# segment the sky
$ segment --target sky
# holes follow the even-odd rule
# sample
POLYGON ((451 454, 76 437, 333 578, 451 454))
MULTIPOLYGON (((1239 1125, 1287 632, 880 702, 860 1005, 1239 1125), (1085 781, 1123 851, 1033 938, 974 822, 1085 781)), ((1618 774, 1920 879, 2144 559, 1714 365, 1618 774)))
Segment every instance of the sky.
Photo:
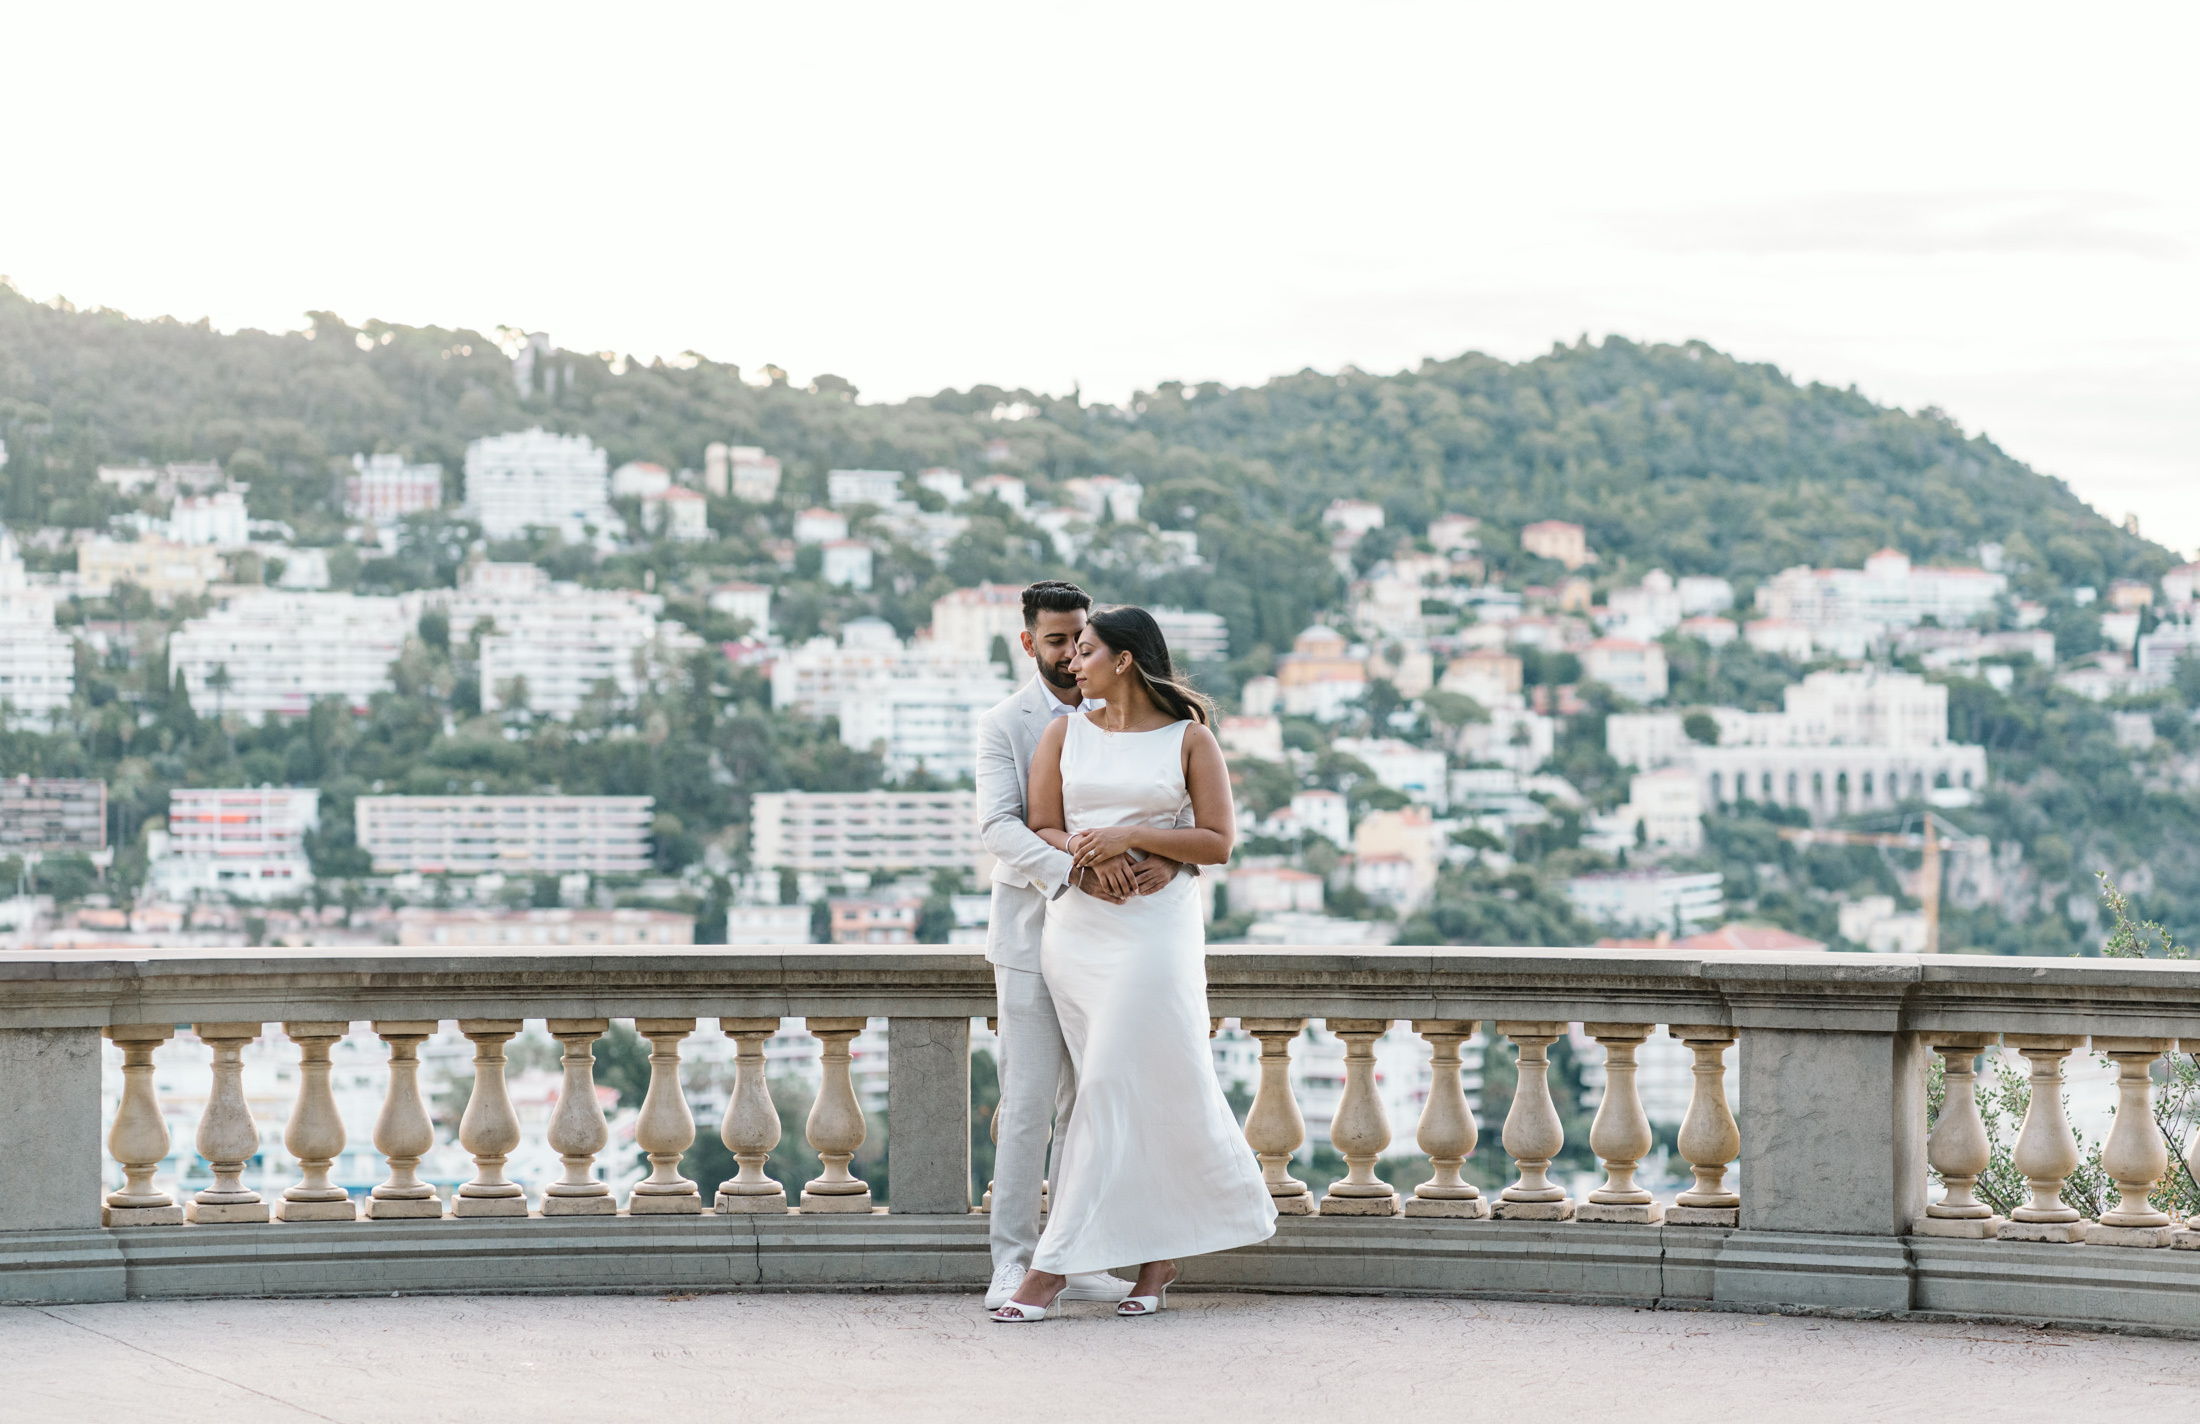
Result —
POLYGON ((2200 238, 2189 72, 2200 12, 2176 5, 1539 5, 1370 0, 1356 4, 468 5, 35 7, 12 16, 0 128, 14 137, 0 200, 0 270, 29 296, 238 327, 297 329, 309 308, 409 324, 543 329, 563 348, 778 364, 800 380, 831 370, 879 401, 983 382, 1116 400, 1165 380, 1251 382, 1306 367, 1391 371, 1471 349, 1520 360, 1582 336, 1696 340, 1909 409, 1933 405, 2185 556, 2200 548, 2200 238))

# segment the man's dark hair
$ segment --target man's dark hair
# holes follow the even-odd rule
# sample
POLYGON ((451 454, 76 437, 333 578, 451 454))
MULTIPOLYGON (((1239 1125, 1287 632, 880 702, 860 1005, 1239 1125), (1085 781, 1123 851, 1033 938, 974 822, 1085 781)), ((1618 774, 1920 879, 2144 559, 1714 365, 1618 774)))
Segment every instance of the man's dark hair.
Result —
POLYGON ((1022 592, 1023 619, 1027 630, 1035 630, 1038 613, 1043 610, 1061 612, 1090 610, 1093 601, 1090 595, 1073 583, 1057 580, 1044 580, 1031 585, 1022 592))

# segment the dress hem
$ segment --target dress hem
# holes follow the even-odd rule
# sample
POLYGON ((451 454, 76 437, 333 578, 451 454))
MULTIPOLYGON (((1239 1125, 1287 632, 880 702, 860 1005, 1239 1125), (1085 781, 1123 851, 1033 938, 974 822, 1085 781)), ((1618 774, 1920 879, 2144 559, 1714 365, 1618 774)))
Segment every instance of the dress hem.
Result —
POLYGON ((1210 1243, 1204 1240, 1193 1240, 1180 1245, 1164 1244, 1139 1261, 1096 1261, 1089 1263, 1077 1259, 1066 1265, 1042 1265, 1035 1254, 1030 1269, 1065 1275, 1083 1274, 1141 1265, 1147 1260, 1169 1260, 1199 1256, 1256 1245, 1272 1238, 1277 1230, 1275 1219, 1271 1219, 1264 1230, 1256 1237, 1239 1237, 1210 1243))

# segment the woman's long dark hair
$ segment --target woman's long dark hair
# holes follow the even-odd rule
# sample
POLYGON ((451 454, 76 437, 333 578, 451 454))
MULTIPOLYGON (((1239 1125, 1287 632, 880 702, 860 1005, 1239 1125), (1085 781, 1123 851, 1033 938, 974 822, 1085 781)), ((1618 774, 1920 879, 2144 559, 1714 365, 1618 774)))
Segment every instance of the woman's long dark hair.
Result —
POLYGON ((1130 655, 1135 672, 1156 704, 1173 718, 1190 720, 1212 728, 1215 719, 1208 701, 1174 666, 1163 633, 1152 615, 1141 607, 1122 605, 1093 611, 1087 625, 1107 648, 1130 655))

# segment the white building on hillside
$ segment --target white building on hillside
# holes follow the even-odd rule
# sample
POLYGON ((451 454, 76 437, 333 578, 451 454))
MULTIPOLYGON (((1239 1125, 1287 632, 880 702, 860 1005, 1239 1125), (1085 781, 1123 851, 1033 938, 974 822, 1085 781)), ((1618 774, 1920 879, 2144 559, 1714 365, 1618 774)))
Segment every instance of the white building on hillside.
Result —
POLYGON ((1393 738, 1337 738, 1332 750, 1364 762, 1382 784, 1404 793, 1416 803, 1443 809, 1449 804, 1445 754, 1441 749, 1421 748, 1393 738))
POLYGON ((781 462, 758 447, 735 446, 729 449, 730 481, 732 497, 750 503, 767 504, 776 501, 782 479, 781 462))
POLYGON ((969 496, 962 472, 942 467, 933 467, 921 471, 917 478, 919 486, 938 494, 951 506, 964 502, 969 496))
POLYGON ((1229 647, 1229 634, 1226 620, 1219 614, 1162 607, 1150 610, 1168 645, 1173 660, 1180 664, 1227 660, 1229 647))
POLYGON ((652 532, 677 541, 708 541, 712 536, 707 517, 708 501, 702 493, 679 486, 670 486, 641 498, 645 527, 652 532))
POLYGON ((849 793, 761 792, 751 798, 751 860, 759 870, 785 869, 830 875, 854 872, 956 870, 977 868, 982 856, 973 791, 912 793, 874 791, 849 793))
POLYGON ((1584 844, 1610 853, 1638 845, 1690 852, 1702 847, 1704 799, 1696 776, 1686 768, 1670 767, 1658 770, 1639 772, 1630 779, 1629 800, 1608 816, 1592 817, 1592 835, 1584 837, 1584 844))
POLYGON ((640 874, 651 868, 650 829, 653 799, 645 796, 360 796, 355 803, 356 841, 372 858, 376 873, 640 874))
POLYGON ((611 497, 641 499, 660 493, 672 487, 672 475, 666 468, 652 462, 631 461, 612 471, 609 486, 611 497))
POLYGON ((1566 896, 1583 916, 1607 928, 1648 932, 1667 931, 1679 936, 1719 920, 1724 914, 1723 877, 1719 872, 1678 873, 1661 870, 1633 870, 1587 874, 1567 881, 1566 896))
POLYGON ((346 479, 345 516, 379 523, 391 523, 405 516, 435 509, 441 506, 443 494, 443 470, 440 464, 427 463, 417 464, 407 463, 402 455, 391 453, 369 455, 361 453, 352 457, 354 473, 346 479))
POLYGON ((184 545, 207 545, 219 548, 243 548, 250 543, 248 513, 243 495, 233 490, 224 490, 200 496, 179 496, 173 503, 167 525, 170 541, 184 545))
POLYGON ((240 713, 257 722, 271 714, 304 715, 316 700, 335 696, 355 711, 365 712, 372 694, 390 688, 389 668, 417 620, 416 604, 408 598, 261 589, 237 593, 211 613, 186 621, 169 639, 170 669, 183 675, 195 711, 240 713))
POLYGON ((149 872, 155 888, 167 898, 185 900, 221 895, 256 901, 276 900, 307 892, 314 881, 305 846, 305 833, 318 827, 318 789, 264 788, 201 788, 172 790, 166 828, 151 839, 149 872))
POLYGON ((832 543, 848 538, 849 526, 846 516, 832 510, 815 507, 798 512, 793 523, 794 541, 799 545, 832 543))
POLYGON ((829 504, 836 509, 862 504, 869 504, 883 509, 895 505, 901 498, 900 488, 903 472, 879 470, 830 470, 827 476, 829 504))
POLYGON ((708 595, 708 605, 713 611, 750 623, 749 637, 762 638, 769 633, 772 590, 768 586, 744 582, 729 582, 712 587, 708 595))
POLYGON ((1908 673, 1873 670, 1816 672, 1785 690, 1785 710, 1766 714, 1721 707, 1709 710, 1718 728, 1717 745, 1698 745, 1684 736, 1678 713, 1608 718, 1606 747, 1615 760, 1646 770, 1667 765, 1686 767, 1697 778, 1704 806, 1715 807, 1742 800, 1806 808, 1821 817, 1890 808, 1938 789, 1982 789, 1987 773, 1984 749, 1947 741, 1947 687, 1908 673))
POLYGON ((568 720, 607 683, 614 701, 629 704, 647 686, 704 645, 682 625, 660 620, 665 602, 660 596, 631 590, 585 589, 569 583, 553 583, 542 569, 532 564, 481 562, 468 565, 447 605, 452 640, 464 641, 485 621, 489 628, 480 635, 480 682, 483 709, 495 712, 510 707, 523 682, 526 708, 539 715, 568 720))
POLYGON ((166 606, 179 597, 195 597, 225 577, 224 561, 218 549, 206 545, 190 546, 152 537, 126 543, 100 535, 78 547, 78 580, 86 596, 107 597, 117 585, 130 584, 146 592, 156 605, 166 606))
POLYGON ((608 456, 584 435, 554 435, 539 429, 478 439, 469 444, 465 464, 465 511, 491 539, 513 538, 533 527, 556 529, 568 543, 586 542, 588 527, 608 532, 621 527, 608 502, 608 456))
POLYGON ((1592 642, 1580 654, 1584 677, 1603 683, 1617 693, 1639 703, 1661 700, 1668 692, 1668 667, 1663 648, 1658 643, 1629 638, 1607 637, 1592 642))
POLYGON ((1655 639, 1678 626, 1687 614, 1684 600, 1670 575, 1661 569, 1654 569, 1645 575, 1637 587, 1612 589, 1607 599, 1613 631, 1630 638, 1647 641, 1655 639))
POLYGON ((874 551, 868 543, 850 538, 828 542, 824 547, 820 575, 828 585, 848 588, 861 592, 871 589, 874 575, 874 551))
POLYGON ((932 647, 973 662, 990 661, 996 638, 1008 648, 1010 677, 1020 685, 1036 671, 1034 661, 1022 648, 1021 635, 1024 631, 1021 586, 989 583, 970 588, 957 589, 934 601, 932 608, 932 647))
POLYGON ((0 528, 0 706, 10 724, 38 720, 67 707, 73 693, 73 642, 56 628, 53 600, 49 591, 31 585, 12 535, 0 528))
POLYGON ((1862 570, 1796 567, 1783 571, 1756 589, 1756 605, 1768 618, 1802 624, 1823 647, 1844 637, 1870 639, 1932 619, 1943 627, 1961 627, 1978 615, 1991 612, 2009 584, 2006 575, 1974 567, 1914 568, 1905 553, 1889 548, 1868 557, 1862 570))
POLYGON ((934 775, 951 779, 974 774, 976 720, 1015 690, 999 666, 958 647, 942 647, 937 640, 905 647, 883 620, 859 618, 844 627, 840 644, 821 636, 775 660, 772 672, 774 706, 814 718, 836 717, 844 745, 880 752, 893 774, 905 775, 921 766, 934 775))

